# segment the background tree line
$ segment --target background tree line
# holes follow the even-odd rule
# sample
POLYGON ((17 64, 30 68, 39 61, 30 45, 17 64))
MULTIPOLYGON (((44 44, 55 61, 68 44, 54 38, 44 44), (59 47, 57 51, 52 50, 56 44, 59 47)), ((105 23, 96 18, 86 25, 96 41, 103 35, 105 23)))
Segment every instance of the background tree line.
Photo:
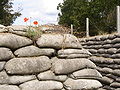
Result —
POLYGON ((15 19, 21 15, 20 11, 14 12, 12 5, 13 5, 12 1, 14 0, 0 0, 0 24, 7 26, 12 24, 15 20, 15 19))
POLYGON ((90 35, 96 35, 102 33, 111 33, 115 31, 116 31, 116 6, 119 5, 120 5, 120 0, 64 0, 62 4, 60 3, 57 8, 58 10, 60 7, 62 15, 60 13, 59 16, 59 24, 67 26, 71 26, 69 25, 73 24, 76 31, 81 33, 84 34, 85 32, 85 26, 86 22, 85 21, 87 17, 90 19, 90 35))

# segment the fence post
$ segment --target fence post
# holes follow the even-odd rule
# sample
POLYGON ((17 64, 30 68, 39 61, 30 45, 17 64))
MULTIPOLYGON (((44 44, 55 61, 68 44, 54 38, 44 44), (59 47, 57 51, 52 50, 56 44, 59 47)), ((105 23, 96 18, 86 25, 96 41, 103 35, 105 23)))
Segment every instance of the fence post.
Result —
POLYGON ((117 6, 117 32, 120 33, 120 6, 117 6))
POLYGON ((89 18, 86 18, 86 37, 89 37, 89 18))
POLYGON ((71 24, 71 34, 73 34, 73 24, 71 24))

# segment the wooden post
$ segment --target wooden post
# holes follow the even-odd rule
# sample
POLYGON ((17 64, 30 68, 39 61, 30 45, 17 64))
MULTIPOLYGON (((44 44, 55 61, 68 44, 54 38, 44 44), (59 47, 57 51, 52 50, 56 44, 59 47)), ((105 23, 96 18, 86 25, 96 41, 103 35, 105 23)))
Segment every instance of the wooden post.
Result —
POLYGON ((117 32, 120 33, 120 6, 117 6, 117 32))
POLYGON ((89 18, 86 18, 86 37, 89 37, 89 18))
POLYGON ((73 24, 71 24, 71 34, 73 34, 73 24))

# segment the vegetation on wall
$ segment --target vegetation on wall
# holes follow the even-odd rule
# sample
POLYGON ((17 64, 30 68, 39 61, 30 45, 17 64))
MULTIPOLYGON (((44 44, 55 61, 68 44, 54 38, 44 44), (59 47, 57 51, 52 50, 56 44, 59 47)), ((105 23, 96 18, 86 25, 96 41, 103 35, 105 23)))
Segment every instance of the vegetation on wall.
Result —
POLYGON ((15 12, 14 12, 13 8, 12 4, 13 6, 12 0, 0 0, 0 24, 7 26, 12 24, 15 20, 15 19, 21 15, 21 13, 19 11, 15 12))
POLYGON ((70 26, 70 24, 73 24, 75 29, 78 31, 76 32, 84 33, 85 31, 85 27, 86 21, 85 23, 86 18, 89 18, 90 20, 90 35, 96 35, 102 33, 111 33, 115 31, 116 31, 116 6, 119 5, 120 5, 120 0, 64 0, 64 1, 61 5, 61 2, 58 6, 58 9, 60 9, 62 14, 59 14, 59 24, 67 26, 70 26))

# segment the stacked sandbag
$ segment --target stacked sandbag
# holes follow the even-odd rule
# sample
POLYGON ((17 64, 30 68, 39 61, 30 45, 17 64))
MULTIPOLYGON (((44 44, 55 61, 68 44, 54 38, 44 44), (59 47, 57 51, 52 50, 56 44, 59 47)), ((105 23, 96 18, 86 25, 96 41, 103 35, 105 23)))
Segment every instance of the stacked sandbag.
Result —
POLYGON ((119 80, 120 76, 119 72, 120 74, 120 34, 114 34, 110 35, 98 36, 88 38, 80 39, 79 39, 82 43, 83 47, 90 51, 90 53, 94 56, 90 57, 90 60, 96 64, 97 65, 97 69, 102 75, 103 76, 102 79, 98 80, 103 84, 103 88, 108 90, 112 90, 119 89, 120 87, 120 82, 119 80))
POLYGON ((18 35, 22 35, 26 36, 26 33, 28 29, 29 31, 30 27, 22 25, 11 25, 13 26, 8 26, 6 27, 9 33, 17 34, 18 35))
POLYGON ((0 33, 4 32, 8 32, 8 30, 5 26, 0 24, 0 33))
POLYGON ((94 62, 97 66, 97 69, 102 75, 103 76, 102 79, 98 80, 103 84, 103 88, 109 90, 114 90, 118 88, 120 88, 120 80, 119 82, 120 74, 120 59, 114 59, 101 57, 92 56, 94 57, 90 57, 90 60, 94 62))
POLYGON ((77 90, 88 89, 98 89, 102 87, 102 85, 99 80, 100 78, 101 80, 102 76, 96 68, 96 66, 93 62, 88 59, 91 55, 91 53, 84 49, 82 47, 78 40, 75 36, 68 34, 62 34, 64 35, 58 34, 44 34, 34 42, 30 39, 24 36, 14 34, 10 33, 0 33, 0 85, 0 90, 74 90, 79 89, 77 90))
POLYGON ((79 39, 80 42, 85 49, 89 50, 92 54, 92 55, 97 56, 99 56, 107 58, 119 59, 120 57, 120 34, 113 34, 111 35, 98 36, 87 38, 79 39))
POLYGON ((88 50, 84 49, 61 49, 63 50, 59 50, 58 53, 58 57, 61 58, 65 58, 69 59, 70 57, 70 59, 75 58, 87 58, 91 56, 92 55, 88 50))

